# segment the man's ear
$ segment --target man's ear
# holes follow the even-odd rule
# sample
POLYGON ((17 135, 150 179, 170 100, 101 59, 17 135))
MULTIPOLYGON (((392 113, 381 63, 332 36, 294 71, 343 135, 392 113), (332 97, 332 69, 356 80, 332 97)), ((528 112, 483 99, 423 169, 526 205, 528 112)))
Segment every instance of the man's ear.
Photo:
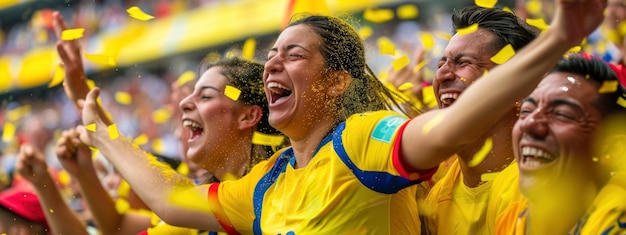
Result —
POLYGON ((250 105, 252 106, 247 106, 243 108, 242 112, 241 112, 238 120, 239 122, 239 128, 240 130, 244 130, 250 128, 252 128, 259 123, 263 115, 263 111, 261 107, 257 105, 250 105))
POLYGON ((351 82, 352 78, 350 74, 346 71, 345 70, 341 70, 339 71, 331 71, 330 73, 331 81, 331 85, 328 89, 327 91, 327 95, 333 97, 339 96, 345 92, 348 88, 351 82))

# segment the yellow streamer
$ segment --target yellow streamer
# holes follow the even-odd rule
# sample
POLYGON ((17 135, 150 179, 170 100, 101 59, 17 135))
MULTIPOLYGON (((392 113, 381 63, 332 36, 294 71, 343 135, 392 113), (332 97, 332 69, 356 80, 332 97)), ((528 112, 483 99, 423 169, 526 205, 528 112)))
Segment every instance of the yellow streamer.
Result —
POLYGON ((474 167, 478 165, 487 157, 489 152, 491 151, 493 146, 493 142, 491 138, 487 138, 484 144, 479 151, 475 153, 473 158, 472 159, 468 164, 469 167, 474 167))

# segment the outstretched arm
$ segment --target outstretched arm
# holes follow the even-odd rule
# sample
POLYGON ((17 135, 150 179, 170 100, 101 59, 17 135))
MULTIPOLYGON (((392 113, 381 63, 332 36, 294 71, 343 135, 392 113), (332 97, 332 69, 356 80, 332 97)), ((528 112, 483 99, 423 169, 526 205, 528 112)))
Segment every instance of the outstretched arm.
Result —
POLYGON ((89 92, 84 102, 79 101, 79 105, 83 111, 82 116, 84 125, 95 124, 95 131, 86 130, 85 127, 79 126, 80 139, 85 143, 96 147, 107 157, 145 203, 161 218, 169 224, 177 226, 204 229, 212 231, 223 231, 212 213, 178 206, 170 202, 170 195, 175 192, 185 191, 196 192, 199 196, 196 203, 200 205, 210 205, 207 196, 208 186, 196 186, 189 178, 177 173, 167 165, 157 161, 155 157, 146 153, 121 136, 114 139, 110 139, 108 128, 97 113, 96 99, 100 90, 96 88, 89 92))
MULTIPOLYGON (((56 44, 57 51, 62 61, 62 64, 65 71, 64 86, 65 93, 76 106, 79 99, 84 99, 89 90, 87 83, 87 79, 82 60, 81 49, 79 42, 76 40, 62 40, 61 38, 62 32, 68 28, 65 22, 59 12, 53 12, 53 27, 58 40, 56 44)), ((113 122, 107 116, 102 108, 98 106, 98 113, 106 124, 110 124, 113 122)))
POLYGON ((54 181, 50 175, 43 154, 32 146, 25 144, 20 149, 16 165, 17 171, 27 180, 31 182, 38 196, 47 221, 54 234, 88 234, 84 224, 76 216, 63 199, 54 181))
POLYGON ((91 157, 91 152, 89 148, 81 142, 77 131, 73 129, 63 132, 61 137, 57 143, 56 150, 57 155, 64 168, 76 179, 80 186, 83 197, 86 201, 91 212, 95 223, 102 234, 136 234, 146 229, 151 225, 150 220, 150 216, 129 212, 121 214, 116 210, 115 202, 104 188, 95 171, 91 157))
POLYGON ((530 93, 547 72, 559 61, 567 50, 576 45, 597 27, 602 20, 602 15, 606 5, 606 0, 558 0, 556 13, 550 28, 513 57, 510 61, 493 69, 484 78, 480 79, 467 89, 452 106, 446 109, 428 112, 417 117, 410 121, 402 136, 401 152, 408 164, 415 169, 422 170, 433 168, 463 147, 473 141, 511 108, 515 101, 520 99, 530 93))

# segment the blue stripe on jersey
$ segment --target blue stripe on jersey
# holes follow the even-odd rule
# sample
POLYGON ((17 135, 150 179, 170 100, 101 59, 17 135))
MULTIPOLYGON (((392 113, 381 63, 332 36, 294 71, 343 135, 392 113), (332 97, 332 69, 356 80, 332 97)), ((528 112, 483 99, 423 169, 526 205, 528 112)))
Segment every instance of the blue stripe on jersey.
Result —
MULTIPOLYGON (((254 234, 262 234, 260 226, 261 224, 262 206, 264 199, 264 195, 269 188, 274 184, 279 176, 286 171, 287 164, 290 163, 295 168, 295 158, 293 153, 293 149, 291 147, 286 150, 279 156, 271 170, 260 179, 255 188, 253 195, 253 202, 254 208, 255 218, 253 222, 253 230, 254 234)), ((326 145, 332 138, 333 134, 329 134, 321 141, 313 155, 314 157, 322 146, 326 145)))
POLYGON ((393 175, 387 172, 367 171, 363 171, 356 166, 349 157, 343 146, 342 139, 342 133, 345 128, 345 122, 339 125, 333 136, 333 146, 335 151, 344 163, 353 173, 358 180, 365 186, 376 192, 387 194, 394 194, 403 189, 419 182, 420 181, 411 181, 403 177, 393 175))

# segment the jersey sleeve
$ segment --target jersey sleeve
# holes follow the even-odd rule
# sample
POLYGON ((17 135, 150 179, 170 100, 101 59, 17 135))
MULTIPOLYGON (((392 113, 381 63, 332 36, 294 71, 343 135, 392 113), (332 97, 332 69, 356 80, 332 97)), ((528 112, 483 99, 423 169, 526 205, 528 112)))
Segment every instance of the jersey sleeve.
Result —
POLYGON ((276 158, 276 155, 269 160, 258 163, 249 173, 240 179, 211 184, 208 191, 208 198, 211 203, 213 212, 220 224, 228 234, 248 234, 252 232, 252 227, 255 216, 253 209, 253 193, 255 186, 259 180, 269 169, 276 158))
POLYGON ((401 114, 391 111, 378 111, 375 112, 352 115, 346 122, 346 126, 342 136, 344 148, 349 157, 359 169, 366 171, 374 171, 387 172, 393 175, 401 177, 411 181, 418 182, 429 178, 437 169, 419 172, 411 168, 404 162, 402 157, 399 152, 402 133, 409 119, 401 114))

